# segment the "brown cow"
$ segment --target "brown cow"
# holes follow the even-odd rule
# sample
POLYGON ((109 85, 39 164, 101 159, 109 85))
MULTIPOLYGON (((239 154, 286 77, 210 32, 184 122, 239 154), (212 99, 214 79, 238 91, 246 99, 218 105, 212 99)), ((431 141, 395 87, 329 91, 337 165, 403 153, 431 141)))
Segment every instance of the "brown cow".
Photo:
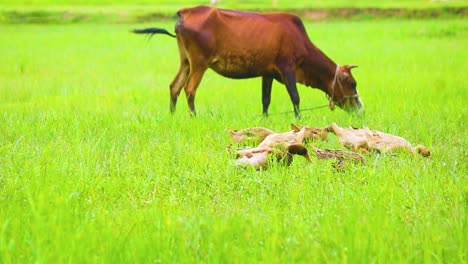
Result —
POLYGON ((262 93, 263 113, 267 116, 271 97, 272 82, 274 79, 286 85, 296 116, 300 115, 299 105, 300 101, 296 85, 296 82, 319 89, 326 93, 332 109, 335 104, 349 112, 355 110, 362 111, 363 106, 356 88, 356 82, 349 70, 357 66, 349 65, 339 66, 330 59, 309 40, 304 26, 300 18, 294 15, 285 13, 257 13, 226 10, 203 6, 192 8, 184 8, 177 12, 179 19, 175 26, 176 36, 163 29, 157 28, 150 28, 132 31, 143 34, 166 34, 177 38, 180 58, 180 66, 179 71, 170 85, 170 110, 174 113, 179 92, 184 88, 190 111, 195 115, 195 106, 194 102, 197 88, 205 72, 209 68, 223 76, 236 79, 262 77, 262 93))

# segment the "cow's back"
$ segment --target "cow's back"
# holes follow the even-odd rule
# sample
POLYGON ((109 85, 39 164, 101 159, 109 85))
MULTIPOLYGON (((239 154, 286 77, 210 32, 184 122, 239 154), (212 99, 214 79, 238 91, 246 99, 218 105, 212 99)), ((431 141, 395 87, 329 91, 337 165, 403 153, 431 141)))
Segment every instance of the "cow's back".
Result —
POLYGON ((271 13, 263 14, 219 9, 203 6, 181 9, 178 13, 180 20, 176 26, 176 32, 182 40, 188 51, 206 57, 210 68, 225 76, 235 78, 245 78, 263 75, 267 72, 276 72, 275 66, 280 58, 286 59, 291 63, 300 60, 300 56, 306 56, 311 44, 308 38, 301 20, 296 16, 284 13, 271 13))
POLYGON ((180 18, 179 24, 186 30, 202 33, 216 33, 215 38, 219 41, 248 41, 250 37, 254 38, 255 42, 267 41, 270 36, 278 40, 287 36, 295 43, 301 43, 304 39, 308 39, 302 22, 299 17, 286 13, 257 13, 220 9, 204 6, 199 6, 192 8, 184 8, 179 10, 178 14, 180 18), (233 37, 239 37, 237 40, 233 37))

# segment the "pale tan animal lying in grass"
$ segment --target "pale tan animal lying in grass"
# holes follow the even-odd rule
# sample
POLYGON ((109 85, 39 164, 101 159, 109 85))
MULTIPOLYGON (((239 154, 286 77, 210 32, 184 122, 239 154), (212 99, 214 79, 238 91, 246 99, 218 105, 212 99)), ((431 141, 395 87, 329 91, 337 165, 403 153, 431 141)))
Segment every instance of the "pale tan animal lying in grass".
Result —
POLYGON ((365 158, 360 154, 358 153, 340 150, 331 150, 327 149, 323 150, 316 147, 312 147, 318 159, 328 159, 347 160, 351 160, 361 162, 365 162, 365 158))
POLYGON ((367 127, 359 129, 360 128, 342 128, 334 123, 325 128, 326 131, 335 133, 343 146, 354 149, 356 151, 360 150, 373 151, 377 151, 383 153, 388 153, 400 151, 408 151, 414 153, 420 154, 425 157, 430 156, 430 152, 426 147, 422 146, 413 147, 407 140, 401 137, 385 133, 379 131, 371 130, 367 127))
POLYGON ((298 132, 303 128, 305 129, 305 133, 304 140, 307 141, 316 141, 320 139, 321 140, 326 140, 328 139, 328 135, 326 131, 323 129, 319 128, 315 128, 306 126, 291 124, 291 129, 296 132, 298 132))
POLYGON ((286 148, 276 147, 278 148, 264 147, 250 148, 239 150, 237 156, 236 165, 242 167, 247 167, 251 166, 258 170, 267 168, 271 161, 283 163, 289 166, 293 159, 293 155, 300 155, 306 158, 309 162, 311 161, 306 148, 300 144, 290 144, 286 148))
POLYGON ((345 147, 357 151, 360 149, 367 149, 367 140, 366 133, 363 129, 349 128, 343 128, 339 127, 336 123, 332 123, 332 124, 326 127, 324 131, 331 132, 336 134, 341 144, 345 147))
POLYGON ((286 166, 292 162, 292 155, 296 154, 304 156, 308 160, 310 161, 306 148, 301 144, 304 140, 306 128, 303 128, 296 132, 294 130, 282 133, 274 133, 267 136, 264 139, 256 148, 246 148, 237 151, 237 159, 236 164, 243 167, 252 166, 258 169, 268 167, 268 161, 274 160, 277 161, 285 161, 286 166))
POLYGON ((361 163, 365 163, 365 159, 362 155, 358 153, 340 150, 327 150, 329 149, 324 150, 314 147, 312 147, 314 151, 317 158, 322 160, 329 159, 334 159, 337 161, 336 162, 333 166, 336 168, 343 168, 346 164, 350 162, 361 163))
MULTIPOLYGON (((285 134, 283 133, 277 133, 270 129, 261 127, 253 127, 239 130, 227 129, 230 137, 234 144, 258 144, 262 142, 266 137, 272 134, 285 134)), ((291 128, 295 133, 300 132, 303 127, 304 129, 304 141, 315 141, 319 139, 326 140, 328 136, 327 132, 323 129, 291 124, 291 128)), ((292 132, 285 132, 290 134, 292 132)))
POLYGON ((266 128, 260 127, 251 127, 253 128, 249 128, 238 130, 227 129, 230 137, 234 144, 244 144, 249 143, 258 144, 264 140, 267 136, 275 133, 274 131, 266 128))
POLYGON ((405 139, 401 137, 377 131, 367 129, 366 134, 367 144, 368 150, 376 150, 381 153, 392 152, 405 151, 412 152, 416 154, 419 154, 425 157, 430 157, 430 152, 425 146, 419 145, 415 147, 405 139))
POLYGON ((279 147, 287 148, 289 145, 298 144, 302 144, 306 134, 306 130, 307 129, 303 128, 298 131, 291 130, 291 131, 280 133, 274 133, 267 136, 258 146, 259 148, 268 147, 272 148, 279 147))

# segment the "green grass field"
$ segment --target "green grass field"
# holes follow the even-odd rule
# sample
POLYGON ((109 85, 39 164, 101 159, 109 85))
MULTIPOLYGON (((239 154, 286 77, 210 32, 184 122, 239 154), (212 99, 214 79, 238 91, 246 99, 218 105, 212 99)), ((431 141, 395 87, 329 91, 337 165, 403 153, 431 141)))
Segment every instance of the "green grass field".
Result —
MULTIPOLYGON (((178 69, 178 53, 174 39, 159 35, 146 42, 144 37, 130 34, 129 29, 151 25, 140 24, 0 25, 0 263, 184 263, 203 262, 254 263, 323 262, 356 263, 466 263, 468 246, 467 213, 468 206, 467 161, 468 118, 467 63, 468 27, 464 19, 440 20, 384 20, 305 23, 312 41, 337 63, 360 65, 354 72, 366 109, 364 116, 349 115, 339 109, 332 111, 325 108, 303 112, 303 118, 297 121, 292 113, 261 118, 261 79, 233 80, 223 78, 210 71, 204 77, 196 98, 198 117, 190 118, 183 93, 174 116, 169 114, 169 84, 178 69), (425 144, 433 155, 427 158, 405 154, 367 156, 367 165, 350 165, 345 171, 334 171, 331 162, 296 158, 290 167, 274 166, 265 171, 237 169, 225 148, 230 142, 225 129, 264 126, 279 131, 288 131, 290 122, 319 127, 335 122, 342 126, 365 126, 402 136, 416 144, 425 144)), ((270 110, 272 114, 293 110, 285 88, 275 83, 270 110)), ((325 95, 318 90, 300 86, 301 108, 309 108, 327 104, 325 95)), ((332 137, 328 142, 316 143, 320 148, 339 148, 337 139, 332 137)), ((173 29, 174 20, 151 24, 173 29)))

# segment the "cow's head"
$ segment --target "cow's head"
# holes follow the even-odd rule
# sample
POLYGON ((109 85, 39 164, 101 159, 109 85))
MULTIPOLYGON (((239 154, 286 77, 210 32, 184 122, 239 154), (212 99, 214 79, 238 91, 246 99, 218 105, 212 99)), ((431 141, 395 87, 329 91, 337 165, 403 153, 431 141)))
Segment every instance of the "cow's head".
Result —
POLYGON ((330 108, 333 109, 335 104, 341 108, 348 112, 355 112, 362 113, 363 109, 363 104, 360 98, 356 88, 356 82, 354 78, 351 73, 351 69, 357 67, 356 65, 350 65, 338 66, 337 64, 335 75, 331 86, 328 95, 330 103, 330 108))

